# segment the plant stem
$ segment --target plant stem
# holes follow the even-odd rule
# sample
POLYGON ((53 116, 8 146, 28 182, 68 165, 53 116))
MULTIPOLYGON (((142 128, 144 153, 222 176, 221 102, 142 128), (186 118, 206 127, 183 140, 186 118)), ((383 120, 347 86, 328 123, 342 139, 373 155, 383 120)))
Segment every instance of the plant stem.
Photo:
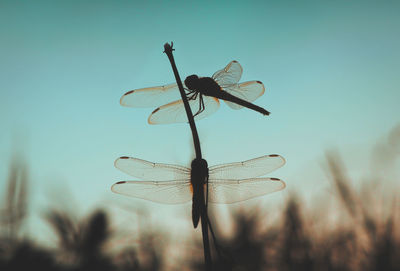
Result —
POLYGON ((176 67, 172 52, 174 49, 172 48, 173 44, 171 41, 171 45, 167 43, 164 46, 165 51, 164 51, 167 55, 170 61, 175 77, 176 81, 178 85, 182 100, 184 104, 185 109, 188 119, 190 127, 192 132, 195 150, 197 160, 198 159, 202 159, 200 144, 196 126, 194 120, 194 118, 187 99, 185 92, 183 88, 183 85, 176 67))
MULTIPOLYGON (((172 52, 174 49, 172 48, 173 44, 171 41, 171 45, 167 43, 164 46, 164 51, 167 55, 170 61, 175 77, 178 86, 188 119, 189 123, 192 133, 195 151, 196 155, 196 159, 202 159, 199 137, 198 136, 197 130, 192 112, 187 99, 186 94, 175 63, 172 52)), ((212 271, 212 264, 211 257, 209 240, 208 231, 208 225, 207 204, 207 200, 206 200, 201 212, 201 218, 202 232, 204 252, 205 261, 205 265, 206 271, 212 271)), ((206 180, 207 184, 206 196, 208 199, 208 179, 206 180)), ((204 192, 203 194, 203 203, 204 201, 204 192)))

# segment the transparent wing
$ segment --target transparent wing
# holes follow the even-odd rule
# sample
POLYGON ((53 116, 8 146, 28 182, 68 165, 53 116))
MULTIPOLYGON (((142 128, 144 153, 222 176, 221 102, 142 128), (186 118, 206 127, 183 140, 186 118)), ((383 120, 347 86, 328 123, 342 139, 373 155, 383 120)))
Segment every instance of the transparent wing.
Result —
POLYGON ((135 158, 129 157, 124 156, 117 159, 114 163, 115 167, 125 173, 138 178, 142 180, 163 181, 185 179, 190 179, 190 169, 182 166, 158 163, 154 163, 147 161, 135 158))
MULTIPOLYGON (((166 124, 175 123, 188 122, 187 116, 184 107, 183 100, 178 100, 162 106, 154 110, 148 119, 148 124, 166 124)), ((217 111, 219 107, 219 100, 214 97, 207 96, 203 95, 204 106, 204 110, 193 119, 198 120, 208 116, 217 111)), ((192 112, 194 114, 199 111, 200 103, 199 94, 197 99, 189 100, 189 104, 192 112)))
POLYGON ((238 162, 232 163, 213 166, 209 168, 209 179, 236 179, 236 180, 252 178, 264 175, 269 173, 281 167, 285 164, 285 159, 279 155, 275 154, 271 154, 242 162, 238 162))
POLYGON ((231 61, 224 69, 220 70, 213 74, 212 78, 222 87, 226 85, 237 84, 239 81, 241 77, 243 69, 242 68, 240 64, 236 61, 231 61))
POLYGON ((208 201, 214 203, 233 203, 242 201, 274 192, 284 189, 286 187, 285 183, 281 180, 276 178, 251 178, 249 179, 236 180, 222 179, 209 179, 209 190, 208 201))
MULTIPOLYGON (((233 84, 224 86, 223 89, 224 90, 229 93, 237 97, 247 101, 252 102, 264 94, 265 90, 265 88, 262 82, 260 81, 247 81, 249 82, 244 82, 240 84, 233 84)), ((240 109, 244 107, 235 103, 225 101, 227 105, 233 109, 240 109)))
POLYGON ((178 99, 180 98, 179 88, 176 83, 173 83, 168 85, 138 89, 129 91, 122 96, 120 100, 120 105, 128 107, 154 107, 162 105, 178 99))
POLYGON ((133 197, 149 200, 154 202, 170 204, 176 204, 188 202, 192 199, 192 193, 190 187, 190 181, 185 179, 185 180, 164 181, 160 182, 148 181, 121 181, 114 184, 111 188, 113 192, 133 197))

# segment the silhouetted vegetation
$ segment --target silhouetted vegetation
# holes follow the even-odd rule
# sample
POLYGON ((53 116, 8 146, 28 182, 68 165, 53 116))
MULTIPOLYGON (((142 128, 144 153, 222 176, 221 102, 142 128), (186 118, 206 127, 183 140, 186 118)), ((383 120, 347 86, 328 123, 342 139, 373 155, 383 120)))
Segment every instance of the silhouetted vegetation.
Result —
MULTIPOLYGON (((333 209, 309 209, 295 196, 290 197, 283 212, 278 219, 270 222, 267 210, 259 208, 253 210, 237 211, 232 214, 233 228, 230 234, 223 232, 215 218, 211 216, 218 241, 217 250, 213 250, 214 270, 396 270, 400 270, 400 240, 398 192, 394 190, 390 193, 377 192, 376 182, 365 182, 359 189, 355 189, 338 154, 329 153, 326 160, 336 197, 333 209)), ((58 242, 54 250, 35 243, 24 234, 24 225, 28 212, 28 173, 25 165, 14 160, 11 165, 5 193, 2 199, 0 229, 0 270, 105 270, 195 270, 204 270, 204 262, 201 242, 197 239, 192 242, 193 246, 191 251, 198 251, 196 258, 189 254, 181 255, 180 263, 171 263, 168 259, 166 245, 172 251, 176 245, 171 241, 167 244, 163 233, 149 231, 133 233, 137 242, 131 246, 115 248, 109 245, 122 236, 111 230, 110 218, 104 210, 97 210, 83 219, 77 219, 74 215, 62 210, 47 210, 44 218, 57 237, 58 242)), ((149 223, 143 218, 142 224, 149 223)))

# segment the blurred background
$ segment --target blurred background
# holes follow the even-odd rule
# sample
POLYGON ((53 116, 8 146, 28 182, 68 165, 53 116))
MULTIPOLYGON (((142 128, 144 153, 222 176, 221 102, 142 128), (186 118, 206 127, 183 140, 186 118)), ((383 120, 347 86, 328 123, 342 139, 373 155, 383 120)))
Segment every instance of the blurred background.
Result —
POLYGON ((190 204, 169 206, 152 203, 111 193, 110 187, 114 182, 130 178, 113 167, 115 158, 125 155, 156 162, 189 166, 194 155, 190 130, 186 124, 149 126, 146 119, 154 108, 140 109, 123 108, 119 104, 120 96, 128 90, 175 82, 170 64, 163 50, 163 43, 173 41, 175 59, 182 78, 192 74, 209 76, 233 60, 239 61, 244 69, 241 81, 261 80, 268 90, 255 103, 272 112, 268 118, 249 110, 232 110, 223 103, 215 114, 197 123, 204 157, 212 165, 246 160, 268 154, 278 153, 287 159, 287 164, 269 176, 284 179, 288 187, 283 191, 237 204, 211 206, 211 216, 219 241, 213 254, 218 270, 399 270, 399 223, 400 121, 399 92, 400 34, 399 3, 395 1, 260 1, 112 1, 0 1, 0 182, 0 268, 15 270, 33 266, 47 270, 116 270, 201 270, 203 259, 200 229, 192 230, 190 204))

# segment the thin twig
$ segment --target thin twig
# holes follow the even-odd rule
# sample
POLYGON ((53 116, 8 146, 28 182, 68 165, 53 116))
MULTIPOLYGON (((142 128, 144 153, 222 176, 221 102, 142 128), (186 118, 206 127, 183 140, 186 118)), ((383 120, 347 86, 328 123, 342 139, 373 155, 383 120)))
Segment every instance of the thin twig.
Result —
POLYGON ((173 44, 171 41, 171 45, 167 43, 164 46, 164 51, 167 55, 169 59, 178 85, 182 100, 184 104, 185 109, 188 119, 190 127, 192 132, 195 150, 197 160, 198 159, 202 159, 199 137, 198 136, 197 129, 195 124, 193 115, 191 110, 184 90, 183 85, 181 80, 176 66, 175 63, 172 52, 174 49, 172 48, 173 44))
MULTIPOLYGON (((174 49, 172 48, 173 44, 171 41, 171 45, 167 43, 164 46, 164 53, 166 53, 170 61, 175 77, 178 86, 188 119, 190 127, 192 132, 195 151, 196 155, 196 159, 202 159, 200 144, 196 126, 194 120, 194 118, 185 93, 182 82, 179 75, 173 56, 172 52, 174 49)), ((208 226, 209 224, 207 212, 208 192, 208 177, 205 183, 207 183, 206 196, 206 200, 201 212, 201 216, 202 232, 204 252, 206 270, 208 271, 212 270, 212 265, 210 247, 208 233, 208 226)), ((203 195, 203 201, 204 199, 204 193, 203 195)))

